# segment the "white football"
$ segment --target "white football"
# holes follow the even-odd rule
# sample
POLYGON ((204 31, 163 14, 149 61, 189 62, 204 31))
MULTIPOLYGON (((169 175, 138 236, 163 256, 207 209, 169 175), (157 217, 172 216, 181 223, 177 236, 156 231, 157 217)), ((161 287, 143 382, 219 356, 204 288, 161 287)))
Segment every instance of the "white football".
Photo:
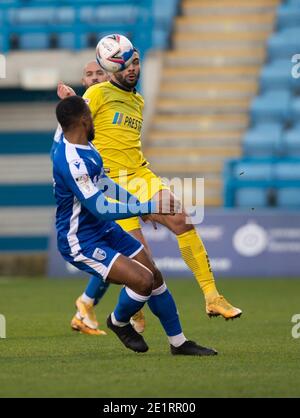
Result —
POLYGON ((126 69, 131 63, 133 59, 134 49, 132 44, 129 39, 122 35, 116 34, 112 34, 102 38, 99 42, 96 48, 96 58, 99 65, 106 71, 114 73, 126 69))

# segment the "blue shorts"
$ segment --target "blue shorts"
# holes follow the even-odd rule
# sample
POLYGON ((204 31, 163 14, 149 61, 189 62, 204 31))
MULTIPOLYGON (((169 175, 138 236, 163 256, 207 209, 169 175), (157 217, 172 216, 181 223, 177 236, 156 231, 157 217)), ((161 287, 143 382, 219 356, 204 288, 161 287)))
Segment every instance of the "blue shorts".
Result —
POLYGON ((144 247, 141 243, 122 229, 119 225, 116 224, 110 228, 105 235, 100 238, 98 242, 94 242, 82 249, 80 253, 73 258, 67 257, 67 260, 78 269, 97 276, 104 281, 105 281, 115 261, 121 254, 127 257, 132 258, 140 252, 144 247))

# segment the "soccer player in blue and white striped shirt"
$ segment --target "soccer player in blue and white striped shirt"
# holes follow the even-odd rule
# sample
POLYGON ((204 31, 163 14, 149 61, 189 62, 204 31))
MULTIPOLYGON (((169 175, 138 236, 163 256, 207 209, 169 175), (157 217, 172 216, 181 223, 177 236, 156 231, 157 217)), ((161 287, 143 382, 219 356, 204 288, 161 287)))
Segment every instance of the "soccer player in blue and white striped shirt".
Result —
POLYGON ((130 318, 144 306, 147 301, 152 312, 159 318, 168 338, 172 355, 217 355, 215 350, 199 346, 195 343, 186 339, 182 331, 175 303, 160 274, 147 255, 142 245, 113 221, 153 213, 172 214, 179 210, 179 203, 173 199, 166 201, 162 196, 158 200, 141 203, 133 196, 105 176, 101 157, 91 143, 94 137, 94 127, 90 111, 84 100, 76 95, 65 99, 58 104, 56 114, 64 134, 63 140, 59 144, 53 156, 54 189, 57 206, 56 224, 59 251, 65 259, 78 268, 91 274, 101 281, 124 285, 120 293, 119 300, 113 312, 107 317, 107 325, 118 337, 127 348, 137 352, 146 352, 148 347, 142 336, 136 332, 130 323, 130 318), (109 202, 105 196, 115 198, 119 202, 109 202))

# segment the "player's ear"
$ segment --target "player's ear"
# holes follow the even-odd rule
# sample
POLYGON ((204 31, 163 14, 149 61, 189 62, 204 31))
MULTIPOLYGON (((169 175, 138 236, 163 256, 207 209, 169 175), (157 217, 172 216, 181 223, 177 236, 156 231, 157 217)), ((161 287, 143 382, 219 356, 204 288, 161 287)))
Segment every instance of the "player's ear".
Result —
POLYGON ((88 125, 88 120, 86 116, 87 115, 83 115, 80 117, 80 121, 81 125, 85 127, 86 129, 88 125))
POLYGON ((86 115, 82 115, 81 120, 81 124, 88 130, 90 128, 91 124, 92 123, 91 118, 89 114, 84 114, 86 115))

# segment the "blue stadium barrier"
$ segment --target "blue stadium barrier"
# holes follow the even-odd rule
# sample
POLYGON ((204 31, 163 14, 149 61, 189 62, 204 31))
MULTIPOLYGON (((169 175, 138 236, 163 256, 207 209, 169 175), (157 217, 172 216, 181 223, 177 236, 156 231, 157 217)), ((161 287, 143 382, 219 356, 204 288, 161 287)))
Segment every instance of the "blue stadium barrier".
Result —
POLYGON ((281 150, 282 124, 275 123, 262 123, 253 127, 249 130, 246 133, 243 140, 243 145, 244 155, 247 157, 271 157, 280 154, 281 150))
POLYGON ((23 251, 21 252, 28 251, 46 251, 48 248, 49 237, 42 236, 40 237, 30 237, 16 236, 12 237, 0 236, 0 250, 1 252, 5 251, 10 252, 23 251))
POLYGON ((0 132, 0 155, 5 154, 50 154, 53 138, 54 132, 6 132, 0 132))
POLYGON ((0 207, 35 206, 54 206, 55 202, 53 194, 53 187, 51 184, 47 184, 39 185, 41 184, 12 185, 6 185, 0 184, 0 207))

